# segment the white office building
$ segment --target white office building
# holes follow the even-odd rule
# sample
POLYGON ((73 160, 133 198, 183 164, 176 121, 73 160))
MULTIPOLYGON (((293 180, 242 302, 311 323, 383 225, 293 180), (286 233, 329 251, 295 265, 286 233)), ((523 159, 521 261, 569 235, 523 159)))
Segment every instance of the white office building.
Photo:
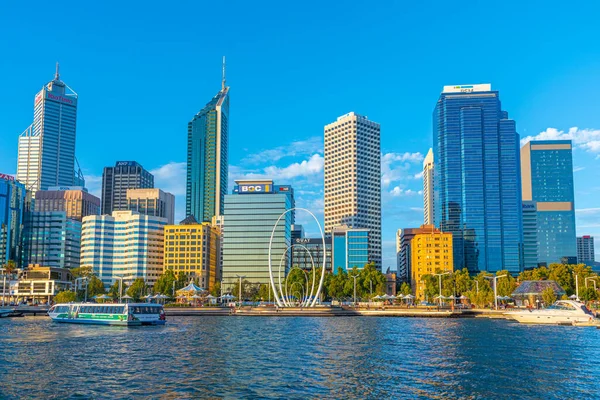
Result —
POLYGON ((325 163, 324 168, 325 192, 324 196, 325 210, 325 232, 330 234, 335 226, 345 225, 354 229, 369 229, 369 261, 375 263, 377 268, 381 269, 381 165, 380 124, 352 112, 340 117, 334 122, 325 126, 324 130, 325 152, 324 159, 325 163))
POLYGON ((91 267, 94 274, 100 278, 106 286, 111 285, 117 277, 121 277, 128 281, 132 281, 138 278, 144 279, 148 285, 152 286, 163 271, 164 239, 164 226, 168 223, 166 218, 142 215, 133 211, 114 211, 112 215, 88 216, 83 218, 81 245, 81 267, 91 267))
POLYGON ((424 225, 434 225, 434 216, 435 212, 434 205, 434 159, 433 150, 430 148, 423 162, 423 190, 424 212, 424 225))

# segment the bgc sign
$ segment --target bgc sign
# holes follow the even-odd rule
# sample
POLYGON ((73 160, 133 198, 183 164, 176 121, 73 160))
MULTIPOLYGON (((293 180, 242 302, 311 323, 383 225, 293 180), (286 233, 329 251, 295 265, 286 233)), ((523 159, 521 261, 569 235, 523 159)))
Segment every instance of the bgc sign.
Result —
POLYGON ((238 193, 241 194, 250 194, 269 193, 271 190, 271 185, 266 185, 262 184, 264 185, 239 185, 238 189, 238 193))

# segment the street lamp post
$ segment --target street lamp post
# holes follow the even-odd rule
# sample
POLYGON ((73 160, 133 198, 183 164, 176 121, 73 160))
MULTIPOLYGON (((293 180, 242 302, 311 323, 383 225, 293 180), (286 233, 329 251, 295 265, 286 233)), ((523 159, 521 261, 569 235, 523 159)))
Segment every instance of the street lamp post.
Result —
POLYGON ((479 291, 479 285, 477 280, 475 280, 476 286, 476 292, 478 295, 479 291))
POLYGON ((573 271, 574 277, 575 275, 576 291, 576 300, 579 301, 580 301, 579 294, 578 277, 578 274, 575 273, 575 271, 573 271))
POLYGON ((247 276, 240 275, 236 275, 239 279, 239 293, 240 307, 242 304, 242 279, 246 277, 247 276))
POLYGON ((123 277, 116 277, 113 279, 118 279, 119 281, 119 303, 121 303, 122 299, 122 293, 123 277))
POLYGON ((586 277, 585 280, 585 285, 587 290, 588 285, 587 283, 589 279, 590 280, 593 282, 594 286, 594 290, 597 290, 595 278, 596 280, 597 276, 592 276, 590 277, 586 277))
POLYGON ((353 275, 351 276, 354 280, 354 305, 356 308, 356 280, 358 277, 358 275, 353 275))
POLYGON ((441 307, 441 303, 442 297, 441 292, 442 288, 441 281, 441 276, 450 274, 451 273, 447 271, 447 272, 436 274, 434 274, 434 276, 438 276, 439 280, 439 297, 438 299, 440 303, 440 307, 441 307))
POLYGON ((498 304, 497 297, 498 299, 497 292, 497 282, 498 278, 504 277, 508 276, 505 274, 504 275, 489 277, 486 276, 485 278, 488 279, 492 279, 494 283, 494 294, 495 310, 499 309, 498 308, 498 304))

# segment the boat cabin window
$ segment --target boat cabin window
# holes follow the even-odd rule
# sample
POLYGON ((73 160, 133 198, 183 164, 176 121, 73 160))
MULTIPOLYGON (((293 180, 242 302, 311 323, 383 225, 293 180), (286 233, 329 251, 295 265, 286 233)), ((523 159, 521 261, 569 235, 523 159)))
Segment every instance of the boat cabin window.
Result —
POLYGON ((160 311, 161 307, 151 306, 133 306, 135 307, 130 307, 131 312, 134 314, 160 314, 160 311))

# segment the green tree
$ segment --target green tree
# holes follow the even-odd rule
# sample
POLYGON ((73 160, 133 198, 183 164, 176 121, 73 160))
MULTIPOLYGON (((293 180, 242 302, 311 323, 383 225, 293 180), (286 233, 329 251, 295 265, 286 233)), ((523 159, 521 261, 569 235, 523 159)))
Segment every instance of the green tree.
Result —
POLYGON ((218 281, 213 285, 213 287, 210 291, 210 293, 212 296, 219 297, 221 296, 221 283, 222 282, 218 281))
MULTIPOLYGON (((364 268, 358 272, 359 276, 357 279, 357 296, 360 298, 367 299, 373 296, 386 294, 387 288, 387 279, 385 275, 375 267, 375 263, 369 263, 364 266, 364 268)), ((350 278, 353 287, 354 282, 352 278, 350 278)), ((351 275, 356 274, 354 269, 351 275)))
POLYGON ((174 283, 178 282, 177 281, 174 271, 168 268, 164 273, 160 275, 156 282, 154 286, 154 290, 156 293, 160 293, 165 295, 172 296, 173 294, 174 283))
POLYGON ((94 296, 99 295, 105 294, 105 288, 103 283, 99 278, 94 275, 93 274, 89 280, 88 287, 88 298, 90 298, 94 296))
POLYGON ((411 291, 411 287, 408 283, 404 282, 403 282, 400 287, 399 293, 402 295, 407 296, 405 295, 411 294, 412 290, 411 291))
POLYGON ((542 291, 542 298, 544 302, 545 305, 548 306, 552 304, 556 301, 557 297, 552 287, 548 287, 542 291))
POLYGON ((16 264, 14 260, 8 260, 4 266, 4 272, 5 274, 10 276, 11 275, 16 271, 16 264))
POLYGON ((56 294, 53 299, 55 304, 64 303, 74 302, 76 300, 76 296, 75 292, 71 291, 63 291, 56 294))
POLYGON ((598 292, 592 287, 582 287, 584 288, 580 288, 579 293, 580 291, 580 299, 587 302, 588 301, 598 300, 598 292))
POLYGON ((558 263, 554 263, 549 265, 549 279, 557 282, 567 293, 569 296, 575 292, 575 282, 574 277, 572 273, 572 268, 570 265, 558 263))
POLYGON ((176 290, 183 288, 189 284, 189 280, 187 275, 185 273, 181 272, 179 272, 177 276, 177 280, 175 286, 176 290))
POLYGON ((333 299, 341 300, 346 296, 344 290, 346 282, 348 279, 348 275, 344 269, 340 267, 338 267, 337 273, 329 276, 327 287, 327 291, 329 295, 333 299))
POLYGON ((131 296, 135 301, 139 301, 144 295, 146 285, 143 279, 141 278, 137 278, 127 290, 127 295, 131 296))
POLYGON ((259 289, 258 296, 259 300, 265 301, 269 301, 269 297, 273 302, 275 298, 270 284, 261 284, 259 289))
POLYGON ((84 267, 74 268, 70 270, 73 279, 80 278, 90 278, 93 276, 92 267, 88 266, 82 266, 84 267))
POLYGON ((471 289, 473 285, 473 280, 470 275, 467 268, 462 269, 454 272, 456 287, 457 296, 463 295, 471 289))

